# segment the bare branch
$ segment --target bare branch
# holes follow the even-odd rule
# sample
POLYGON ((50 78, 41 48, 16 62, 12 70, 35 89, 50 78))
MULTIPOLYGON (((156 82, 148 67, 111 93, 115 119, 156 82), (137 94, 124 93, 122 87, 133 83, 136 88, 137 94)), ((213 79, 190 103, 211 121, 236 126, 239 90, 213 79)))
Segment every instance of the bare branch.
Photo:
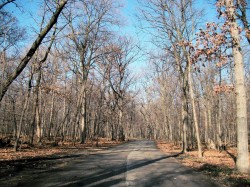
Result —
POLYGON ((7 0, 7 1, 2 3, 1 5, 0 3, 0 10, 5 6, 10 3, 12 3, 16 0, 7 0))
POLYGON ((40 45, 45 36, 46 36, 56 22, 61 12, 68 1, 69 0, 62 0, 59 5, 46 27, 41 31, 37 38, 34 42, 26 55, 21 61, 17 68, 16 69, 11 75, 6 82, 4 82, 1 90, 0 91, 0 102, 7 91, 9 87, 15 79, 19 76, 30 60, 40 45))

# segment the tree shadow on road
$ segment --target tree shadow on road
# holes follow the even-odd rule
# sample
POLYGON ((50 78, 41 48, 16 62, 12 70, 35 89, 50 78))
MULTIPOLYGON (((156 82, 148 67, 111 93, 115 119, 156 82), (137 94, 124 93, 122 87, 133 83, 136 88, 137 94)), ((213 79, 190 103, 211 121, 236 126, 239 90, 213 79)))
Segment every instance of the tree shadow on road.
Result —
POLYGON ((74 182, 71 183, 75 185, 73 186, 85 186, 89 185, 94 186, 109 186, 113 185, 114 180, 115 182, 119 181, 118 179, 112 180, 108 180, 111 179, 111 178, 130 171, 138 168, 152 164, 165 159, 178 156, 178 155, 182 153, 166 156, 161 156, 158 158, 150 160, 141 161, 140 163, 136 163, 129 166, 125 165, 121 166, 121 165, 107 169, 107 170, 96 173, 87 177, 85 177, 74 182), (103 181, 104 179, 104 183, 99 181, 103 181), (94 183, 98 183, 99 184, 94 184, 94 183))
POLYGON ((25 158, 23 159, 14 160, 4 161, 0 161, 0 179, 6 177, 7 177, 10 175, 12 176, 21 172, 24 170, 28 169, 46 169, 60 163, 65 162, 68 160, 77 158, 85 156, 82 154, 77 155, 73 154, 75 155, 52 155, 44 157, 25 158))

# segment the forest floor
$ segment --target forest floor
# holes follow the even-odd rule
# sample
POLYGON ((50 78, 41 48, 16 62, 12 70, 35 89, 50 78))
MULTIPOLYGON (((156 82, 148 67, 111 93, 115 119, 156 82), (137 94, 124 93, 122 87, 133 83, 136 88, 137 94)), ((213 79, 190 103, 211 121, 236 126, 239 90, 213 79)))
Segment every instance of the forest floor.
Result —
POLYGON ((39 146, 40 145, 35 145, 31 147, 26 144, 21 145, 21 149, 15 152, 13 149, 13 141, 9 146, 5 148, 0 148, 0 179, 9 179, 14 176, 19 172, 25 169, 42 169, 49 168, 57 164, 61 165, 65 163, 69 160, 95 152, 101 150, 103 150, 121 143, 122 142, 110 141, 104 139, 100 139, 97 145, 97 141, 88 142, 85 144, 74 143, 76 144, 74 146, 72 142, 68 142, 63 144, 55 145, 54 142, 43 142, 43 145, 39 146))
POLYGON ((61 157, 66 155, 78 153, 80 151, 86 150, 87 151, 96 151, 101 149, 105 149, 111 147, 115 145, 120 144, 120 142, 107 140, 108 139, 100 139, 99 138, 98 143, 95 141, 89 141, 85 144, 75 143, 75 145, 74 146, 72 142, 67 142, 63 144, 55 145, 54 146, 54 142, 45 142, 40 146, 36 145, 32 147, 26 144, 21 145, 21 149, 15 152, 13 149, 13 146, 9 146, 5 148, 0 148, 0 162, 6 161, 7 162, 15 161, 20 160, 33 160, 33 159, 37 160, 45 158, 61 157))
POLYGON ((157 145, 164 153, 171 154, 176 154, 176 159, 183 164, 205 174, 209 176, 215 180, 223 186, 250 187, 250 174, 239 174, 235 169, 235 164, 234 159, 236 155, 236 148, 230 148, 227 150, 220 151, 216 150, 211 150, 203 149, 203 158, 198 158, 198 153, 196 150, 187 152, 186 154, 179 154, 181 151, 181 147, 174 145, 174 143, 169 143, 162 141, 157 141, 157 145))

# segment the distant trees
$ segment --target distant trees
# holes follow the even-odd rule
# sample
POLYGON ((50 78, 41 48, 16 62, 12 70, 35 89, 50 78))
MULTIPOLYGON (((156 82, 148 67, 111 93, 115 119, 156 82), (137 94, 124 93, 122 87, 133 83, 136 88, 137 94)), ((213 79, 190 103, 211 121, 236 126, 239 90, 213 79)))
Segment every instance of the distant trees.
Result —
MULTIPOLYGON (((157 38, 154 38, 155 44, 159 49, 166 52, 172 59, 173 66, 178 74, 179 84, 181 85, 181 89, 182 115, 182 121, 183 127, 182 129, 183 133, 182 137, 183 143, 183 152, 186 152, 188 147, 187 136, 187 131, 190 126, 191 130, 193 128, 189 125, 190 119, 188 113, 188 107, 189 103, 188 98, 189 94, 189 90, 193 88, 189 86, 191 78, 189 80, 190 68, 189 55, 184 45, 183 41, 192 41, 194 30, 197 24, 197 20, 200 13, 199 11, 194 10, 193 2, 192 0, 184 1, 174 1, 149 0, 145 1, 140 1, 143 7, 140 14, 143 18, 157 34, 157 38)), ((193 111, 195 111, 195 106, 193 106, 193 111)), ((195 114, 192 115, 196 118, 195 114)), ((197 133, 198 140, 199 138, 197 133)))
POLYGON ((126 107, 129 101, 133 95, 128 92, 129 87, 133 84, 132 76, 131 78, 128 68, 131 63, 134 62, 137 57, 137 50, 135 46, 130 39, 120 37, 113 41, 105 47, 105 52, 104 56, 100 60, 100 65, 102 69, 102 74, 106 80, 108 85, 110 88, 109 93, 111 94, 112 100, 113 109, 112 113, 117 113, 118 116, 117 123, 112 125, 112 139, 116 139, 125 140, 125 133, 128 137, 128 126, 130 126, 126 119, 126 113, 125 109, 128 110, 126 107))

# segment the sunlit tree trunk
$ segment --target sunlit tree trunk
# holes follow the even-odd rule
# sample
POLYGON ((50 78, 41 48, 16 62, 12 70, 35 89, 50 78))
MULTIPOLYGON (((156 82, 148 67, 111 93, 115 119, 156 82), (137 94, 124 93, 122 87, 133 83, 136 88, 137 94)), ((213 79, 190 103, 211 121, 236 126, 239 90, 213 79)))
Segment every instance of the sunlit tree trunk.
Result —
MULTIPOLYGON (((218 97, 218 113, 216 122, 217 126, 217 128, 215 129, 217 129, 216 133, 217 147, 219 149, 221 149, 222 144, 221 135, 221 127, 222 123, 221 125, 222 119, 222 104, 221 100, 222 100, 221 94, 223 93, 219 92, 218 97)), ((221 70, 221 66, 219 70, 220 71, 219 74, 219 86, 221 86, 221 75, 222 77, 221 72, 222 74, 221 70)))
POLYGON ((202 157, 202 153, 200 137, 198 122, 196 110, 194 97, 193 86, 191 72, 191 64, 189 64, 188 71, 188 77, 190 96, 192 105, 193 117, 195 129, 196 138, 197 142, 198 150, 198 157, 200 158, 202 157))
POLYGON ((51 130, 53 123, 52 125, 53 121, 52 123, 53 119, 54 105, 54 100, 55 94, 53 89, 52 91, 52 95, 51 106, 50 110, 49 123, 48 136, 48 140, 52 139, 51 138, 51 130))
POLYGON ((233 39, 233 56, 234 58, 235 86, 236 97, 237 117, 236 121, 237 125, 237 159, 236 166, 239 171, 245 173, 249 172, 249 159, 248 154, 249 156, 248 147, 248 136, 247 113, 247 108, 246 104, 247 100, 246 95, 244 77, 244 69, 242 51, 240 44, 240 38, 239 34, 238 25, 236 21, 236 17, 234 8, 234 4, 233 0, 226 0, 226 3, 227 9, 229 13, 229 19, 231 24, 230 28, 230 32, 233 39))
POLYGON ((204 136, 205 144, 209 143, 208 142, 208 118, 207 111, 205 108, 203 112, 204 112, 204 136))
POLYGON ((87 109, 86 94, 85 85, 83 89, 82 88, 83 92, 82 94, 81 92, 82 96, 82 104, 80 114, 80 143, 83 144, 85 143, 86 139, 86 131, 87 115, 87 109))
POLYGON ((28 89, 27 96, 26 96, 24 105, 22 111, 20 119, 18 128, 17 129, 16 137, 14 147, 14 151, 17 151, 19 143, 21 133, 23 124, 23 120, 26 110, 27 110, 30 98, 30 95, 32 87, 33 72, 31 72, 31 73, 28 84, 28 89))
POLYGON ((13 123, 14 127, 13 125, 14 131, 14 136, 16 139, 17 135, 17 130, 18 126, 17 128, 18 124, 17 126, 16 110, 16 103, 15 98, 11 98, 12 108, 13 116, 12 114, 13 118, 13 123))
POLYGON ((36 134, 38 139, 37 140, 38 143, 41 144, 42 138, 42 130, 41 123, 40 108, 39 103, 40 103, 39 101, 41 97, 40 92, 40 86, 42 74, 41 68, 41 64, 39 64, 37 82, 35 93, 35 98, 36 96, 35 103, 35 113, 36 129, 36 134))
POLYGON ((185 153, 187 152, 187 145, 188 147, 187 140, 187 135, 188 119, 188 111, 187 100, 187 96, 183 91, 182 96, 183 94, 182 99, 182 122, 183 126, 182 137, 182 152, 185 153))

